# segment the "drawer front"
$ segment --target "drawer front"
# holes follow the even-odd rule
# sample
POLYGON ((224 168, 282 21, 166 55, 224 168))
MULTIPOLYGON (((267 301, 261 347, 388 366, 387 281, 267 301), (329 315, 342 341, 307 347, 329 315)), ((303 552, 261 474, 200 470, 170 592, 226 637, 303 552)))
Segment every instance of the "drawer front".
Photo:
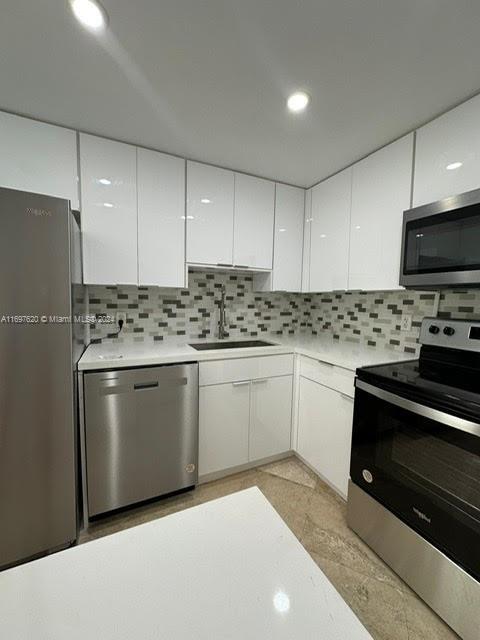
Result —
POLYGON ((333 365, 329 363, 302 356, 300 359, 300 375, 304 377, 338 391, 351 397, 354 397, 354 382, 355 374, 353 371, 333 365))
POLYGON ((293 354, 281 355, 255 357, 203 362, 199 363, 199 382, 200 386, 219 384, 237 381, 280 376, 293 374, 293 354))

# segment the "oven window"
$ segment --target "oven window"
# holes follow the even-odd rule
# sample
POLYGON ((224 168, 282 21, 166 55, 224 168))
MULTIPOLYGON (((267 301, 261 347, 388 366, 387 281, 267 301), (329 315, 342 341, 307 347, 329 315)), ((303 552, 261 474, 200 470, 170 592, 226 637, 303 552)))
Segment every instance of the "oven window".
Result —
POLYGON ((405 485, 424 495, 435 495, 468 513, 480 522, 480 437, 447 426, 370 396, 368 403, 374 412, 376 424, 374 450, 375 466, 398 483, 405 485))
POLYGON ((410 222, 406 226, 404 271, 405 275, 428 273, 456 271, 475 270, 480 268, 480 205, 472 205, 456 211, 435 215, 410 222))
POLYGON ((416 483, 422 484, 440 494, 447 494, 449 498, 461 503, 463 507, 480 513, 480 456, 473 451, 466 450, 455 442, 456 433, 450 434, 446 431, 442 433, 436 427, 434 431, 430 425, 423 424, 421 429, 414 426, 408 426, 404 424, 397 424, 391 436, 389 459, 384 458, 383 463, 389 465, 405 478, 416 483))

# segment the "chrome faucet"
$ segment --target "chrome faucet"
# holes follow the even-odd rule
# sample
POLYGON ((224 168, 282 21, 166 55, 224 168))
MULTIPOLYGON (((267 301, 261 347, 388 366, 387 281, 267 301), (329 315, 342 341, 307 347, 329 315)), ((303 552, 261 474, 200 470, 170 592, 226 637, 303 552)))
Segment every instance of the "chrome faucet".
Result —
POLYGON ((219 304, 219 310, 218 333, 218 338, 223 340, 226 336, 226 320, 225 305, 226 287, 222 285, 221 292, 221 298, 219 304))

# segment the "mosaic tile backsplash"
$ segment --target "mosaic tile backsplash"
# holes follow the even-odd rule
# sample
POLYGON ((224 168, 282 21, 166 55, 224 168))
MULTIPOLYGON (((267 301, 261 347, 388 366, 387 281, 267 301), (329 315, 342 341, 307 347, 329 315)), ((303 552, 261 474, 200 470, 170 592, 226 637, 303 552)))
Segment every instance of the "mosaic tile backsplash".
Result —
MULTIPOLYGON (((218 323, 218 305, 223 285, 226 289, 226 314, 228 335, 233 338, 257 336, 269 333, 295 332, 299 321, 299 305, 302 299, 298 294, 272 293, 256 293, 253 289, 253 275, 216 272, 212 273, 195 271, 189 273, 189 289, 163 289, 155 287, 88 286, 89 314, 114 314, 120 311, 125 312, 127 316, 125 328, 119 339, 148 340, 161 340, 167 337, 176 336, 192 339, 215 337, 218 323)), ((106 325, 98 324, 91 328, 91 339, 99 339, 109 334, 106 325)))
POLYGON ((94 341, 159 341, 175 336, 187 340, 216 337, 218 317, 218 303, 222 286, 226 287, 227 330, 230 338, 241 338, 300 333, 331 335, 334 339, 352 341, 414 354, 418 352, 418 336, 422 317, 437 314, 441 317, 480 319, 480 290, 446 290, 439 293, 410 291, 318 293, 314 294, 260 293, 254 291, 253 275, 195 271, 189 273, 189 289, 163 289, 155 287, 89 286, 87 290, 88 313, 99 317, 105 314, 114 316, 119 312, 126 313, 126 324, 118 339, 109 337, 114 330, 113 326, 100 323, 90 326, 90 338, 94 341), (412 315, 412 328, 408 331, 401 331, 401 319, 404 314, 412 315))

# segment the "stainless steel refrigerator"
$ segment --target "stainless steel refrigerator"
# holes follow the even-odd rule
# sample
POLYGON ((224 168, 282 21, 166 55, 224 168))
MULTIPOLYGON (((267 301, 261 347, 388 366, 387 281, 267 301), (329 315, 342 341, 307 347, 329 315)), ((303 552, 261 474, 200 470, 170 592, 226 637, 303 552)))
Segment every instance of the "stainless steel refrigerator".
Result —
POLYGON ((72 317, 83 312, 80 242, 80 229, 67 200, 13 190, 0 188, 0 569, 72 544, 76 540, 78 527, 77 490, 77 443, 76 364, 83 350, 83 323, 71 323, 72 317))

